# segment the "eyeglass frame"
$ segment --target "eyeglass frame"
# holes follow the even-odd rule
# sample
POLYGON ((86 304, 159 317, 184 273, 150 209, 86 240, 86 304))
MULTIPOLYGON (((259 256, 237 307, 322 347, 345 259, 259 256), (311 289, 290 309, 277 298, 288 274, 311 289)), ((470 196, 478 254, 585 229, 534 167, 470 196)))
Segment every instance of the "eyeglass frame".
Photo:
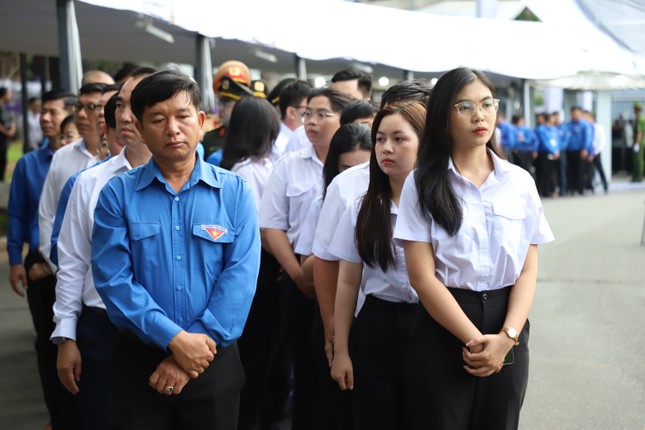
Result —
POLYGON ((303 122, 303 123, 307 121, 307 117, 311 117, 312 121, 313 120, 315 116, 317 118, 316 123, 319 123, 327 119, 338 115, 337 113, 325 111, 318 111, 316 112, 306 111, 301 114, 301 118, 303 122))
POLYGON ((459 105, 466 103, 470 103, 480 110, 484 116, 491 116, 498 112, 499 108, 500 99, 490 97, 485 99, 478 103, 468 100, 463 100, 455 104, 454 107, 460 117, 467 119, 471 118, 476 113, 474 108, 472 112, 469 116, 464 116, 459 110, 459 105), (490 113, 485 112, 482 106, 483 103, 488 101, 493 100, 494 112, 490 113))
POLYGON ((74 112, 77 113, 84 109, 85 109, 89 112, 90 112, 94 113, 103 109, 105 105, 98 103, 87 103, 89 104, 76 103, 74 106, 74 112))

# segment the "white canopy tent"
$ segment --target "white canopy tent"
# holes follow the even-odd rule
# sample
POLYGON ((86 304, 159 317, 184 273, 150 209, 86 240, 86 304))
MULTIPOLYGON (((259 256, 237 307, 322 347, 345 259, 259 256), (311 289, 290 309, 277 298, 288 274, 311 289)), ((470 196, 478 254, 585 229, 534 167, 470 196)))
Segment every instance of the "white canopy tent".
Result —
MULTIPOLYGON (((619 46, 608 36, 600 31, 583 16, 575 0, 526 0, 526 4, 540 16, 548 17, 544 23, 441 16, 337 0, 245 0, 239 5, 235 19, 221 11, 230 10, 230 2, 194 0, 77 0, 75 4, 82 58, 140 62, 172 62, 195 64, 197 56, 197 33, 210 39, 214 66, 233 57, 246 62, 253 68, 285 74, 295 72, 296 57, 306 59, 309 70, 321 74, 330 74, 339 69, 358 63, 372 67, 374 76, 402 77, 403 71, 435 75, 457 66, 475 67, 499 76, 526 79, 553 79, 589 71, 635 76, 644 72, 643 59, 619 46), (136 23, 144 16, 153 17, 152 25, 174 36, 174 43, 169 43, 148 33, 136 23), (290 24, 291 14, 301 17, 303 24, 295 26, 290 24), (269 56, 257 57, 258 49, 269 56), (266 60, 275 56, 275 62, 266 60)), ((59 56, 55 1, 22 0, 8 3, 0 16, 1 49, 40 55, 59 56)))
POLYGON ((527 5, 539 15, 549 15, 547 22, 508 21, 477 18, 441 16, 338 0, 246 0, 242 9, 250 12, 239 19, 217 19, 226 4, 222 1, 178 0, 152 3, 145 0, 81 0, 92 5, 149 15, 183 29, 218 40, 216 47, 235 41, 294 54, 308 60, 326 60, 343 59, 415 72, 440 72, 459 66, 469 66, 504 76, 526 79, 552 79, 587 71, 619 74, 633 76, 645 72, 645 62, 616 44, 610 37, 600 31, 581 14, 575 0, 526 0, 527 5), (302 31, 296 31, 287 18, 290 14, 303 19, 302 31), (566 17, 566 21, 551 19, 554 10, 566 17))

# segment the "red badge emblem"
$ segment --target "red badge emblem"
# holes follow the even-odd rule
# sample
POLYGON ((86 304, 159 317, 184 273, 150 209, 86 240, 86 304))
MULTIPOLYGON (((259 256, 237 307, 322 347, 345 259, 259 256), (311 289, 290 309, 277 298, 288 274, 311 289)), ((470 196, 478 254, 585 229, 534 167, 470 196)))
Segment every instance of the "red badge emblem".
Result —
POLYGON ((225 228, 221 226, 213 225, 201 225, 201 229, 207 232, 210 236, 215 241, 228 232, 229 231, 225 228))

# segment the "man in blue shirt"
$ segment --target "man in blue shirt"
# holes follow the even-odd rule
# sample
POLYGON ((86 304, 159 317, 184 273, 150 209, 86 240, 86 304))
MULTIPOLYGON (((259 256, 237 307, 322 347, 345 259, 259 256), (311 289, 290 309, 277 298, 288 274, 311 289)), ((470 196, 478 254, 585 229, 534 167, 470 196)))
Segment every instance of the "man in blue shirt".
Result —
POLYGON ((49 342, 49 337, 54 329, 52 305, 54 301, 54 289, 49 280, 51 276, 49 267, 38 250, 39 241, 38 220, 38 206, 44 183, 54 152, 60 148, 62 142, 58 138, 60 134, 60 125, 64 118, 72 112, 77 100, 74 94, 58 90, 53 90, 43 94, 40 121, 44 136, 49 140, 49 145, 28 153, 17 162, 12 178, 8 206, 9 223, 7 237, 7 249, 10 267, 9 281, 16 294, 22 296, 26 295, 36 334, 35 344, 39 373, 43 390, 43 395, 50 417, 52 427, 70 429, 76 428, 69 421, 74 415, 70 412, 72 397, 64 388, 58 379, 56 368, 57 347, 49 342), (29 243, 29 250, 23 261, 22 252, 24 243, 29 243))
POLYGON ((571 107, 571 119, 567 124, 567 136, 568 138, 566 146, 567 158, 567 179, 569 194, 573 195, 576 191, 579 195, 584 195, 585 174, 587 176, 589 169, 588 157, 593 154, 593 129, 590 123, 582 118, 582 108, 578 106, 571 107))
POLYGON ((205 116, 200 110, 201 100, 198 86, 191 78, 179 72, 166 70, 148 76, 139 83, 132 93, 131 104, 142 137, 152 154, 152 160, 145 165, 113 178, 102 190, 94 214, 94 229, 92 239, 92 263, 95 286, 105 304, 110 319, 121 331, 112 362, 110 394, 110 418, 114 429, 148 429, 169 428, 169 423, 176 429, 237 429, 239 396, 244 380, 236 343, 243 330, 253 297, 259 269, 260 237, 256 207, 250 188, 240 176, 205 163, 195 153, 205 116))

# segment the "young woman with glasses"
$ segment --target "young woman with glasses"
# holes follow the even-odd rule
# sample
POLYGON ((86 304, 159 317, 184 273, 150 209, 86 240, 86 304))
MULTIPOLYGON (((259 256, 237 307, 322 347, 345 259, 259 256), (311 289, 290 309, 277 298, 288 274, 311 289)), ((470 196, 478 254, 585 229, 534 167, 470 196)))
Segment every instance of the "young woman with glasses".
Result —
POLYGON ((491 80, 480 71, 459 67, 446 73, 436 83, 428 103, 428 113, 415 171, 407 178, 402 194, 394 237, 403 241, 409 279, 420 300, 405 367, 409 429, 516 429, 528 379, 528 316, 536 289, 538 245, 553 240, 533 179, 526 171, 501 159, 493 136, 498 105, 491 80))

